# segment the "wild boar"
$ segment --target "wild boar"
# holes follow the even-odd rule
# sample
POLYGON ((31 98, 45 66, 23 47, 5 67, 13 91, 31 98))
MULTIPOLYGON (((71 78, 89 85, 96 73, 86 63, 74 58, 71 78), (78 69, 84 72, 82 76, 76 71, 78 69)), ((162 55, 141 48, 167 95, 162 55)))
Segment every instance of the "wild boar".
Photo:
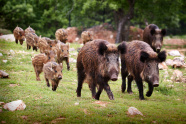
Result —
MULTIPOLYGON (((139 91, 139 97, 142 101, 144 99, 143 90, 143 81, 146 81, 148 84, 149 89, 146 95, 146 96, 150 97, 151 96, 153 92, 153 88, 159 86, 159 73, 158 64, 166 60, 166 52, 164 51, 162 51, 159 53, 154 52, 150 45, 142 41, 138 41, 136 40, 127 44, 127 51, 125 55, 121 55, 121 70, 122 80, 122 84, 121 89, 122 87, 122 92, 124 92, 126 88, 126 77, 128 77, 128 85, 127 92, 132 94, 131 83, 133 80, 134 79, 138 87, 139 91), (129 74, 130 72, 130 76, 129 74)), ((123 44, 124 42, 120 43, 123 44)))
POLYGON ((25 31, 21 28, 17 26, 14 30, 13 32, 15 39, 16 44, 18 44, 18 40, 22 46, 23 42, 24 40, 25 42, 25 31))
POLYGON ((81 35, 81 37, 84 45, 87 41, 88 42, 93 40, 91 33, 88 31, 83 31, 81 35))
POLYGON ((143 37, 143 41, 149 44, 155 52, 159 53, 163 44, 163 38, 166 34, 166 29, 161 29, 163 30, 159 29, 159 28, 158 26, 154 24, 151 24, 147 26, 144 30, 143 37))
POLYGON ((28 51, 31 47, 32 45, 33 50, 36 50, 37 52, 38 43, 39 37, 34 33, 28 33, 26 36, 27 49, 28 51))
POLYGON ((57 60, 58 64, 61 63, 63 64, 63 61, 65 61, 67 65, 67 70, 70 70, 69 57, 69 44, 65 44, 61 42, 58 42, 56 46, 57 48, 57 60))
POLYGON ((59 40, 64 43, 66 43, 68 35, 67 31, 65 29, 61 28, 62 29, 58 29, 55 33, 55 36, 57 40, 59 40))
POLYGON ((36 75, 36 80, 39 81, 40 81, 40 77, 39 76, 40 74, 43 70, 43 64, 44 64, 50 61, 55 61, 55 55, 53 51, 49 51, 51 52, 47 52, 46 54, 42 53, 38 54, 32 58, 31 57, 32 63, 32 64, 34 68, 36 75))
POLYGON ((29 26, 26 30, 25 28, 25 34, 27 35, 29 33, 35 33, 35 30, 29 26))
POLYGON ((118 79, 118 75, 120 70, 119 67, 119 53, 124 54, 125 52, 125 47, 126 47, 124 43, 118 46, 118 47, 114 44, 112 44, 105 40, 97 39, 86 43, 79 52, 77 59, 77 66, 78 84, 76 92, 77 92, 77 97, 81 97, 81 91, 83 82, 85 81, 87 82, 92 93, 92 97, 98 100, 103 89, 106 91, 108 96, 110 100, 114 100, 114 97, 109 85, 108 86, 108 81, 110 80, 115 81, 118 79), (97 94, 96 91, 96 86, 98 89, 97 94))
POLYGON ((40 53, 45 53, 46 51, 50 51, 51 49, 51 47, 48 43, 45 37, 41 37, 40 35, 38 42, 38 46, 40 50, 40 53))
POLYGON ((51 81, 52 86, 52 90, 55 91, 56 91, 57 88, 60 80, 62 79, 62 64, 59 64, 55 62, 49 62, 45 64, 44 65, 43 70, 45 79, 46 81, 47 86, 50 87, 49 81, 51 81))

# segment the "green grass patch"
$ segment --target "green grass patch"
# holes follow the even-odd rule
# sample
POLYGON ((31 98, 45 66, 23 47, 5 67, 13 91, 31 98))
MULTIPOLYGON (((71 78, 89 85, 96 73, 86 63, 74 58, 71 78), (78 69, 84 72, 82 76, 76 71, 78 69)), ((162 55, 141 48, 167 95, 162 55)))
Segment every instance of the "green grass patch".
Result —
MULTIPOLYGON (((132 83, 133 94, 121 93, 121 77, 119 74, 119 80, 114 82, 110 81, 109 83, 115 99, 111 101, 104 90, 100 97, 100 101, 107 104, 103 106, 96 104, 96 100, 92 99, 90 91, 86 83, 83 84, 82 97, 78 98, 76 97, 77 80, 76 63, 70 63, 71 68, 68 72, 64 62, 63 74, 63 78, 60 82, 56 91, 54 92, 51 87, 47 87, 45 82, 43 73, 40 74, 41 81, 36 81, 34 69, 31 63, 31 56, 40 53, 32 50, 26 50, 26 44, 21 45, 14 42, 9 42, 0 40, 0 53, 4 54, 0 58, 0 69, 5 71, 10 74, 8 79, 0 79, 0 101, 7 103, 16 100, 23 100, 26 105, 26 109, 22 111, 16 111, 12 112, 4 109, 0 114, 0 122, 6 122, 7 124, 38 123, 86 123, 102 124, 121 123, 186 123, 186 84, 169 81, 172 75, 172 69, 167 71, 169 76, 165 77, 165 71, 160 69, 160 86, 154 89, 154 91, 151 97, 145 97, 144 101, 139 100, 139 93, 135 82, 132 83), (144 116, 138 115, 131 117, 127 115, 127 109, 132 106, 135 107, 142 112, 144 116), (10 49, 15 52, 11 54, 10 49), (3 60, 7 60, 7 63, 4 63, 3 60), (174 85, 171 87, 168 85, 174 85), (77 105, 74 103, 80 103, 77 105)), ((73 43, 69 46, 76 50, 70 52, 72 58, 76 59, 77 49, 81 47, 80 44, 73 43)), ((144 96, 148 89, 148 85, 144 81, 144 96)), ((185 73, 185 70, 180 69, 185 73)))

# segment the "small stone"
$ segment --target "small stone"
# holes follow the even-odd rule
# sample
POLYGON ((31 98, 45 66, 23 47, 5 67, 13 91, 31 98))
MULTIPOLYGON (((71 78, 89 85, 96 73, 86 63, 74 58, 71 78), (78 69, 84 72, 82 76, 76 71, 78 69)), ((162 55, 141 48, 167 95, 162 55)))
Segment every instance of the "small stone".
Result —
POLYGON ((79 105, 79 102, 76 102, 75 105, 79 105))
POLYGON ((127 111, 128 115, 135 115, 139 114, 139 115, 143 116, 143 115, 137 108, 133 107, 129 107, 128 112, 127 111))
POLYGON ((1 54, 0 52, 0 56, 3 56, 2 52, 1 54))
POLYGON ((4 63, 8 62, 6 61, 8 60, 3 60, 4 63))

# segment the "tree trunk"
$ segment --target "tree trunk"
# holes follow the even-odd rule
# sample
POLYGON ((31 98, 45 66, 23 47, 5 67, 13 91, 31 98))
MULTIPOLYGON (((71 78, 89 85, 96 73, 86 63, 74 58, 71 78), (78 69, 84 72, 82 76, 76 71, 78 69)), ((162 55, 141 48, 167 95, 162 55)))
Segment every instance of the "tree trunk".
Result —
MULTIPOLYGON (((126 24, 127 26, 127 22, 131 22, 129 21, 133 18, 134 12, 134 10, 135 0, 128 0, 129 5, 129 9, 127 13, 124 13, 124 9, 122 8, 123 9, 118 9, 118 11, 116 11, 116 13, 118 20, 118 24, 117 31, 116 42, 114 43, 118 43, 122 42, 122 40, 126 40, 126 36, 124 36, 125 38, 123 39, 122 36, 123 32, 122 34, 123 27, 124 29, 126 24)), ((129 34, 129 29, 128 31, 126 30, 128 32, 123 33, 129 34)))

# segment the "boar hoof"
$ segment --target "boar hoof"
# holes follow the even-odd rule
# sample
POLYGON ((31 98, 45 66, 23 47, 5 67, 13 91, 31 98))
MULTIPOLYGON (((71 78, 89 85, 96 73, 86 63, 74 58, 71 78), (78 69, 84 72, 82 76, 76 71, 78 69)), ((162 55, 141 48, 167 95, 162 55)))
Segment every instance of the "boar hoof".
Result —
POLYGON ((143 96, 142 99, 140 96, 140 100, 145 100, 143 96))
POLYGON ((128 91, 127 90, 128 94, 133 94, 133 92, 132 91, 128 91))
POLYGON ((152 94, 152 92, 147 92, 146 95, 148 97, 150 97, 152 94))
POLYGON ((36 81, 41 81, 40 78, 36 78, 36 81))
POLYGON ((114 100, 114 97, 113 96, 109 96, 110 101, 111 100, 114 100))
POLYGON ((70 67, 67 67, 68 72, 70 69, 70 67))

